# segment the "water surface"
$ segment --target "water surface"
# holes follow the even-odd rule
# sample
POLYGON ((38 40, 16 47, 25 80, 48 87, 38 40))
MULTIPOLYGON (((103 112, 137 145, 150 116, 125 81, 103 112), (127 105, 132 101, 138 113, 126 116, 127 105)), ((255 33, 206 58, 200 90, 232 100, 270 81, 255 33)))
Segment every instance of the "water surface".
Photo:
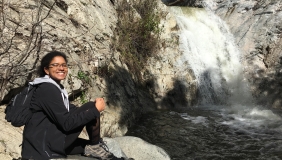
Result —
POLYGON ((265 110, 257 108, 247 109, 237 112, 237 111, 221 109, 210 109, 199 107, 200 108, 186 109, 180 109, 177 111, 160 111, 145 115, 135 127, 130 129, 127 135, 137 136, 151 143, 159 146, 168 152, 172 159, 177 160, 192 160, 197 159, 201 160, 206 159, 236 159, 240 160, 255 159, 262 160, 271 159, 282 159, 282 135, 281 118, 278 114, 269 110, 265 110))

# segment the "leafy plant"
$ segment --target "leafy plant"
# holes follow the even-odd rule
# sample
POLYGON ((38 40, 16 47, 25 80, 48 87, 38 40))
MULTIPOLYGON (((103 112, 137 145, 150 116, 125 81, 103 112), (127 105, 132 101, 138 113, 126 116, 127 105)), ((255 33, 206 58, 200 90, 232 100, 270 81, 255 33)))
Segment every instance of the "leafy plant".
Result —
POLYGON ((79 72, 78 70, 77 78, 83 81, 84 83, 85 81, 88 85, 90 83, 90 79, 88 74, 87 73, 80 70, 79 72))
POLYGON ((81 104, 87 103, 88 102, 86 94, 83 90, 80 96, 80 100, 81 104))
POLYGON ((80 97, 80 101, 82 105, 83 104, 87 102, 88 102, 87 96, 85 90, 87 90, 87 87, 89 84, 90 86, 90 79, 89 74, 85 72, 80 70, 79 72, 78 70, 77 77, 77 78, 81 80, 83 83, 83 85, 86 89, 84 89, 81 93, 80 97))

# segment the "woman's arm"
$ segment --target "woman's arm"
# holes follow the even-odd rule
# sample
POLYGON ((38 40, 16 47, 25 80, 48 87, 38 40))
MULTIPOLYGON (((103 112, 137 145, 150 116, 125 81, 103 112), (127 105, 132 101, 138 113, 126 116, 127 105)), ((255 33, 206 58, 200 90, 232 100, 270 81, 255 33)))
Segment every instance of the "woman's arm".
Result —
POLYGON ((100 116, 100 114, 98 110, 95 106, 95 102, 90 102, 86 105, 90 105, 94 107, 92 108, 87 110, 79 113, 77 114, 70 114, 66 108, 63 102, 62 96, 60 90, 54 85, 50 83, 42 83, 38 88, 36 94, 40 94, 36 97, 40 98, 37 101, 50 119, 57 125, 60 127, 65 131, 69 131, 84 125, 90 121, 100 116))

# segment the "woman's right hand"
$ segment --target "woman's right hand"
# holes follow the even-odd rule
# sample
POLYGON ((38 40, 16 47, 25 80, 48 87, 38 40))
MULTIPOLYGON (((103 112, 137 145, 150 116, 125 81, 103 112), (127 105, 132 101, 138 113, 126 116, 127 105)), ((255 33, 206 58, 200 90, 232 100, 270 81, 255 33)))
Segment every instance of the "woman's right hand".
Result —
POLYGON ((96 98, 95 103, 95 105, 99 112, 100 112, 104 111, 105 107, 105 102, 103 98, 96 98))

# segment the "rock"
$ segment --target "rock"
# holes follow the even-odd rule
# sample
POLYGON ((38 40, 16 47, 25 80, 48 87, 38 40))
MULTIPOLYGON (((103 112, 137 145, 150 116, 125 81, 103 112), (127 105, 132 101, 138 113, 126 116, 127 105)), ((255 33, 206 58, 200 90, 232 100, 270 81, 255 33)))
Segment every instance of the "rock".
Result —
MULTIPOLYGON (((170 160, 170 158, 168 154, 161 148, 154 145, 150 144, 139 138, 130 136, 125 136, 121 137, 111 138, 106 137, 102 138, 108 147, 110 152, 112 152, 116 157, 133 158, 135 159, 133 160, 170 160)), ((83 160, 94 159, 78 155, 69 155, 67 159, 74 159, 83 160)))
POLYGON ((22 140, 22 134, 23 128, 21 127, 14 127, 10 124, 6 122, 4 112, 5 106, 0 106, 0 128, 1 132, 0 137, 0 159, 4 159, 3 160, 6 158, 1 158, 1 156, 9 156, 15 158, 19 158, 21 154, 21 147, 20 147, 22 140))
POLYGON ((108 147, 109 151, 115 155, 115 156, 121 158, 119 157, 124 157, 128 158, 121 148, 119 143, 113 138, 104 137, 103 140, 108 147))
POLYGON ((141 138, 129 136, 122 136, 124 137, 119 137, 113 138, 120 146, 122 150, 129 158, 133 158, 136 160, 170 160, 170 158, 168 154, 161 148, 157 146, 151 144, 141 139, 141 138))
POLYGON ((0 159, 3 160, 9 160, 14 159, 12 157, 6 154, 4 154, 0 153, 0 159))
MULTIPOLYGON (((153 145, 145 141, 140 138, 131 136, 123 136, 121 137, 110 138, 108 137, 104 137, 103 140, 107 146, 110 152, 114 154, 116 157, 133 158, 134 158, 134 160, 170 160, 170 158, 168 154, 161 148, 155 145, 153 145)), ((68 158, 69 159, 77 158, 81 160, 87 159, 89 158, 78 155, 69 155, 68 158)))
POLYGON ((69 69, 69 73, 66 79, 62 83, 66 89, 73 104, 80 106, 86 101, 93 101, 98 97, 104 97, 107 102, 107 111, 114 114, 104 114, 102 123, 101 133, 110 136, 123 136, 127 130, 127 125, 135 121, 145 107, 152 108, 154 104, 153 99, 148 98, 149 93, 144 93, 137 88, 136 82, 128 69, 119 67, 123 65, 126 67, 126 63, 120 62, 119 53, 114 48, 113 40, 118 18, 116 8, 113 4, 114 1, 97 0, 93 1, 85 0, 74 0, 70 1, 62 0, 58 1, 52 0, 42 1, 32 0, 24 2, 19 0, 15 0, 12 2, 3 2, 3 14, 0 15, 0 23, 5 25, 0 27, 3 33, 0 39, 1 44, 0 53, 0 82, 1 86, 0 91, 0 104, 7 104, 15 94, 19 93, 21 89, 28 81, 32 80, 37 76, 35 72, 41 58, 47 53, 53 50, 57 50, 66 53, 68 59, 69 69), (112 77, 100 74, 111 74, 112 77), (139 103, 146 101, 147 104, 139 103), (114 61, 115 65, 110 62, 114 61), (103 73, 97 74, 98 71, 103 73))
POLYGON ((53 159, 50 160, 67 160, 65 159, 74 160, 99 160, 99 159, 88 157, 87 157, 80 155, 68 155, 67 158, 53 159))

